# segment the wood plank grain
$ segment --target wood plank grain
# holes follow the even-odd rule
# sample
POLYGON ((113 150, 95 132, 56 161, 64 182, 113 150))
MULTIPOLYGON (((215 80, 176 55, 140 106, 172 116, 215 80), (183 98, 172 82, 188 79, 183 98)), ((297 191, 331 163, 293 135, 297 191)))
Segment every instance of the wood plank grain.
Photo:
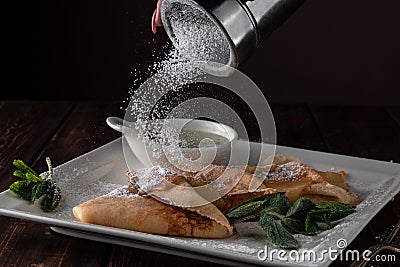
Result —
POLYGON ((44 225, 17 219, 11 218, 0 217, 0 224, 5 224, 9 227, 5 229, 5 233, 0 242, 0 258, 2 266, 94 266, 99 266, 101 258, 91 258, 99 256, 106 250, 106 246, 102 246, 98 243, 85 240, 74 241, 72 238, 54 233, 49 227, 44 225))
POLYGON ((20 101, 14 101, 12 102, 2 102, 0 106, 0 178, 0 191, 6 190, 11 183, 16 179, 11 175, 14 169, 12 161, 17 158, 23 159, 29 165, 37 154, 50 139, 52 135, 73 106, 71 103, 32 102, 20 101))
MULTIPOLYGON (((34 265, 55 266, 98 266, 102 264, 103 259, 111 245, 102 243, 74 238, 60 235, 51 231, 50 226, 38 223, 24 221, 16 219, 0 217, 0 240, 7 240, 1 243, 1 247, 0 262, 6 262, 10 265, 14 265, 30 266, 34 265), (23 258, 18 252, 26 251, 23 258)), ((92 104, 84 103, 79 103, 74 109, 61 127, 56 131, 48 144, 36 158, 33 165, 33 169, 45 170, 45 156, 51 156, 54 165, 56 166, 81 154, 85 153, 118 137, 120 135, 109 128, 105 123, 106 116, 120 114, 119 104, 113 103, 96 103, 92 104)))
POLYGON ((161 253, 148 251, 139 249, 135 249, 121 246, 114 246, 113 253, 108 266, 111 267, 128 266, 137 267, 144 266, 149 267, 153 266, 156 267, 158 266, 169 267, 183 266, 200 267, 204 266, 217 267, 227 266, 214 263, 182 257, 161 253))
POLYGON ((121 136, 122 134, 110 128, 106 123, 106 118, 112 116, 123 117, 124 113, 120 108, 120 104, 117 102, 106 103, 108 102, 91 102, 89 103, 83 102, 77 104, 74 110, 59 130, 54 135, 52 139, 38 157, 35 163, 39 169, 46 169, 45 157, 50 155, 53 165, 57 166, 78 156, 88 152, 109 142, 121 136))
MULTIPOLYGON (((23 159, 26 163, 31 164, 45 145, 51 138, 64 119, 73 107, 73 103, 28 102, 24 101, 17 101, 13 102, 2 103, 0 107, 0 120, 3 125, 0 128, 1 147, 2 151, 1 156, 1 167, 0 171, 2 178, 0 191, 6 190, 15 179, 11 174, 15 168, 12 164, 12 159, 19 158, 23 159)), ((19 263, 21 257, 26 250, 28 254, 36 250, 37 245, 33 238, 29 240, 32 242, 25 242, 21 243, 22 248, 18 247, 12 245, 14 238, 29 232, 37 233, 42 230, 41 234, 49 232, 43 228, 38 228, 35 224, 16 219, 0 216, 0 235, 1 245, 0 262, 6 265, 19 263), (15 255, 14 260, 9 254, 15 255), (30 243, 30 249, 23 246, 29 246, 30 243), (13 249, 7 249, 10 245, 13 249), (17 249, 21 248, 21 252, 17 249)))

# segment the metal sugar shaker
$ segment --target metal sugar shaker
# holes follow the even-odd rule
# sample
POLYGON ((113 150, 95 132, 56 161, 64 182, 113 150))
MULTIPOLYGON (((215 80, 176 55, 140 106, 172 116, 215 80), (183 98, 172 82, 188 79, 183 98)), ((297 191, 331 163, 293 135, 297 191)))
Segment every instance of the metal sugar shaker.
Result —
POLYGON ((225 35, 230 47, 230 59, 223 63, 230 67, 237 68, 239 64, 249 57, 260 44, 267 37, 277 28, 299 7, 305 0, 209 0, 163 0, 161 7, 161 16, 164 27, 170 39, 174 42, 174 30, 170 22, 169 18, 171 14, 179 5, 183 5, 187 8, 194 8, 201 11, 213 21, 225 35))

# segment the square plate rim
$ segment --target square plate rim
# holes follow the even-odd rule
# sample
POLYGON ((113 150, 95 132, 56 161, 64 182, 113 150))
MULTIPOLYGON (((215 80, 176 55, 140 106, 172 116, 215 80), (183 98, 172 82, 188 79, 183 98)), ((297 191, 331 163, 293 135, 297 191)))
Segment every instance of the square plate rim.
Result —
MULTIPOLYGON (((69 229, 86 233, 90 235, 91 233, 95 234, 108 235, 118 238, 130 239, 134 241, 144 241, 169 247, 171 249, 176 248, 190 251, 190 247, 182 245, 184 243, 173 243, 163 240, 160 244, 159 235, 151 234, 132 231, 110 227, 82 223, 77 221, 71 222, 42 216, 28 212, 22 211, 15 209, 5 209, 0 206, 0 215, 17 218, 47 224, 56 228, 64 228, 66 233, 69 229), (123 234, 129 233, 127 238, 123 234)), ((351 156, 332 153, 278 145, 275 148, 288 149, 305 152, 350 159, 361 161, 372 162, 388 167, 398 167, 400 172, 400 164, 396 163, 351 156)), ((121 142, 122 137, 119 137, 103 145, 58 165, 55 169, 58 168, 64 167, 75 161, 88 156, 93 153, 99 152, 116 143, 121 142)), ((348 241, 352 242, 372 219, 390 200, 390 198, 386 198, 384 202, 367 218, 357 230, 348 241)), ((272 262, 266 262, 275 266, 309 266, 296 263, 283 264, 282 262, 272 262)), ((214 257, 214 255, 210 254, 210 250, 206 250, 196 247, 194 253, 202 253, 209 257, 214 257)), ((218 254, 225 254, 228 256, 232 257, 232 255, 221 250, 218 254)), ((390 193, 397 194, 400 190, 400 188, 396 188, 395 192, 390 193)), ((0 195, 7 193, 10 190, 4 190, 0 195)), ((323 262, 329 265, 332 261, 328 261, 323 262)), ((260 145, 260 143, 250 142, 252 144, 260 145)), ((395 175, 394 178, 400 178, 400 176, 395 175)), ((262 264, 261 260, 258 265, 262 264)), ((240 262, 240 258, 236 259, 240 262)), ((257 265, 257 262, 252 263, 257 265)))

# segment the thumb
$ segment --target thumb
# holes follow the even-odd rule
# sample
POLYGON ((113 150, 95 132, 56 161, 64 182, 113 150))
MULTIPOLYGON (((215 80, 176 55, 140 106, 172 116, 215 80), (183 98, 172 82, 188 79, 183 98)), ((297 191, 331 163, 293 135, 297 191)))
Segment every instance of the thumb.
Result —
POLYGON ((162 1, 163 0, 158 0, 157 4, 157 8, 154 10, 151 21, 151 27, 152 31, 155 35, 156 32, 156 29, 158 26, 162 26, 162 22, 160 13, 160 9, 162 1))

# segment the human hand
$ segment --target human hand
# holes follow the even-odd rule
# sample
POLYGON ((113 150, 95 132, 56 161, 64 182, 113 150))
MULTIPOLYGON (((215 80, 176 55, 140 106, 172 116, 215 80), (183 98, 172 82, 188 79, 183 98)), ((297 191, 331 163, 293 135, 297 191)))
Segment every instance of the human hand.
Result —
POLYGON ((153 33, 156 34, 156 29, 158 26, 162 26, 162 22, 160 13, 160 9, 162 1, 163 0, 158 0, 157 5, 157 7, 154 12, 152 16, 151 24, 151 28, 153 33))

